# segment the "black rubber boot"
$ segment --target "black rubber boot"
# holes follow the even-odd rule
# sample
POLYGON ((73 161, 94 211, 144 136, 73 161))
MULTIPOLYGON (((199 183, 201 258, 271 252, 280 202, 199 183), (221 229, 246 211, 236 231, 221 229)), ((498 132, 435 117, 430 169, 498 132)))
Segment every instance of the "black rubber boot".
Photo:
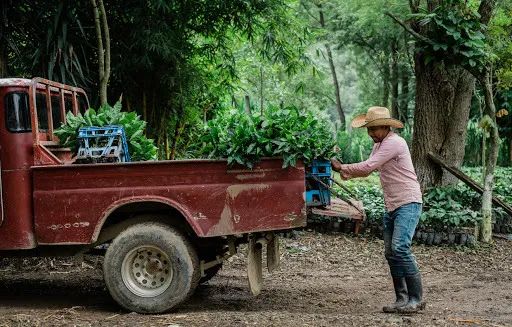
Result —
POLYGON ((400 313, 416 313, 421 310, 425 309, 425 303, 422 299, 423 293, 422 286, 422 282, 420 273, 415 274, 417 275, 409 276, 405 277, 409 298, 408 302, 405 306, 399 307, 397 311, 400 313))
POLYGON ((408 294, 406 281, 404 277, 399 278, 393 277, 393 283, 396 297, 396 301, 393 304, 383 307, 383 312, 388 313, 394 313, 398 312, 398 308, 404 306, 408 303, 408 294))

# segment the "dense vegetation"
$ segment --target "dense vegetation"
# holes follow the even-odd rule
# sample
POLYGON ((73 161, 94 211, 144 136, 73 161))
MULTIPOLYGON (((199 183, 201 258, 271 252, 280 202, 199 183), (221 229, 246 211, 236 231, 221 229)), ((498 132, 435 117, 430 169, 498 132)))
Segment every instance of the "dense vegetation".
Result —
MULTIPOLYGON (((483 218, 480 211, 481 201, 481 196, 461 182, 453 186, 429 189, 424 196, 424 210, 420 222, 421 227, 442 231, 464 227, 473 227, 483 218)), ((368 179, 357 179, 343 182, 364 204, 369 224, 374 225, 380 225, 385 210, 382 192, 377 175, 373 173, 368 179)), ((507 203, 512 203, 512 168, 499 168, 496 173, 496 195, 507 203)), ((507 217, 506 213, 500 208, 496 207, 493 211, 493 223, 502 223, 507 217)), ((477 181, 481 179, 482 173, 480 168, 465 168, 464 172, 477 181)))

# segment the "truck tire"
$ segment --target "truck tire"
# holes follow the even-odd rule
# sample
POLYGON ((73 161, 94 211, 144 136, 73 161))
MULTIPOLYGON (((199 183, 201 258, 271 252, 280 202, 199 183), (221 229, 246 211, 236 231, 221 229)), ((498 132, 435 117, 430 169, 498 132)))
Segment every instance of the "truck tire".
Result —
POLYGON ((131 226, 119 234, 107 249, 103 266, 105 283, 113 299, 125 309, 139 313, 162 313, 170 310, 184 301, 193 293, 197 286, 200 278, 199 261, 195 250, 187 239, 173 228, 162 223, 148 222, 131 226))

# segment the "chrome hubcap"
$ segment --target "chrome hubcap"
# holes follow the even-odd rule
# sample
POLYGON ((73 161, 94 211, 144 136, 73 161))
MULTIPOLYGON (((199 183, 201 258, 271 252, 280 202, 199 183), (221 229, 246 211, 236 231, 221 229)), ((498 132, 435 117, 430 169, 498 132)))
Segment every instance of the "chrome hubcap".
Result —
POLYGON ((169 258, 167 254, 159 248, 155 246, 140 246, 130 251, 125 257, 122 264, 122 278, 125 285, 130 291, 136 295, 143 297, 154 297, 163 293, 170 285, 173 277, 173 273, 169 258))

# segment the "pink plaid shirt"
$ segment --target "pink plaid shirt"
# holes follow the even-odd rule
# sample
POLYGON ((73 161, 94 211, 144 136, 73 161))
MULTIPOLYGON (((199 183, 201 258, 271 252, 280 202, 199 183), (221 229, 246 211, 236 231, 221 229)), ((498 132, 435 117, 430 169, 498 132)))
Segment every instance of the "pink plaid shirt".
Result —
POLYGON ((413 202, 422 203, 422 196, 419 183, 418 183, 408 146, 405 140, 398 135, 390 131, 381 143, 375 143, 369 158, 365 161, 359 163, 349 164, 342 164, 341 171, 350 178, 357 177, 366 177, 372 172, 378 170, 380 173, 380 179, 383 190, 386 209, 390 212, 405 204, 413 202))

